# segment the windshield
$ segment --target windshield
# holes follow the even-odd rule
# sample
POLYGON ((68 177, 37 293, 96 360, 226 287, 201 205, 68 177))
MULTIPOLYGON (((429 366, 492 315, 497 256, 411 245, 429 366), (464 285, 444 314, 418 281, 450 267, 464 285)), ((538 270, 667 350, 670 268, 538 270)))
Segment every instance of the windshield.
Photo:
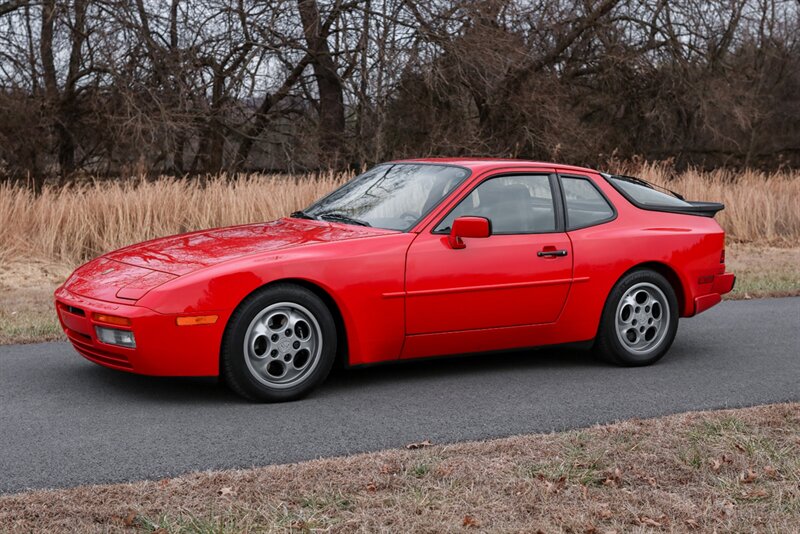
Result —
POLYGON ((302 212, 296 212, 294 216, 403 231, 408 231, 471 173, 467 169, 455 166, 409 163, 381 164, 357 177, 302 212))

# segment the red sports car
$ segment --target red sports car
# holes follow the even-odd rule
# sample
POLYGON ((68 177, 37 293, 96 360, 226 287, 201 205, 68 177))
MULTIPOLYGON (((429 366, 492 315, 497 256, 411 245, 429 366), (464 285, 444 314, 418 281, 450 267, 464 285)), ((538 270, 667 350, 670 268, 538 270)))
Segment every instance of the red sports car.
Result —
POLYGON ((442 355, 586 342, 608 361, 623 365, 649 365, 665 355, 676 334, 679 317, 690 317, 712 307, 733 287, 735 276, 725 272, 724 233, 713 217, 722 204, 688 201, 636 178, 606 174, 585 168, 527 161, 470 159, 404 160, 378 165, 302 211, 277 221, 201 231, 153 240, 114 251, 81 266, 54 294, 62 327, 78 352, 93 362, 116 369, 149 375, 222 376, 237 393, 257 401, 295 400, 324 381, 338 355, 351 365, 442 355))

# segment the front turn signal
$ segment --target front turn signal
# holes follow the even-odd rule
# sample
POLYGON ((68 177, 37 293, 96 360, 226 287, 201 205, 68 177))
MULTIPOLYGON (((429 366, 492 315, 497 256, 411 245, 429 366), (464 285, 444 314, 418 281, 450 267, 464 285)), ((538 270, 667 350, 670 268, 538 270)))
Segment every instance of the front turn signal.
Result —
POLYGON ((208 315, 204 316, 195 316, 177 317, 176 322, 178 326, 184 326, 201 325, 214 324, 218 319, 218 315, 208 315))
POLYGON ((93 321, 120 326, 131 326, 131 321, 129 318, 116 316, 105 314, 97 313, 93 313, 91 317, 95 320, 93 321))

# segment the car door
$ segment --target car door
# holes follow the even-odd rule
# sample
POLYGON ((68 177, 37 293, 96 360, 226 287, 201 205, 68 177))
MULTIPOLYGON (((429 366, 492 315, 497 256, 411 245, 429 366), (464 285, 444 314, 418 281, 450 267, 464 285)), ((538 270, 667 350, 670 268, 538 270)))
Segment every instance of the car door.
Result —
POLYGON ((421 233, 410 246, 407 255, 406 280, 406 334, 413 335, 551 323, 557 320, 569 290, 572 276, 572 254, 570 241, 564 230, 561 203, 556 194, 558 185, 554 175, 531 173, 517 173, 490 177, 482 181, 449 212, 432 230, 421 233), (465 248, 452 248, 447 238, 453 220, 461 216, 477 216, 489 219, 492 229, 488 238, 464 238, 465 248))

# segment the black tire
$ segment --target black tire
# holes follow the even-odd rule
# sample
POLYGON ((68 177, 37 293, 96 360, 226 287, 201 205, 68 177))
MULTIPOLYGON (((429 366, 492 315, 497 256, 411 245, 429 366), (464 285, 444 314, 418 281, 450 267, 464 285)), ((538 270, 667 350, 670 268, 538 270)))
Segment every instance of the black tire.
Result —
POLYGON ((594 349, 598 356, 611 363, 624 366, 643 366, 653 364, 664 356, 674 341, 678 325, 678 302, 671 284, 659 273, 649 270, 637 270, 624 275, 612 289, 608 297, 603 311, 594 349), (662 330, 656 330, 649 342, 646 337, 651 331, 652 322, 660 320, 653 317, 658 308, 661 321, 667 321, 662 330), (653 299, 643 301, 650 304, 645 313, 645 306, 637 306, 636 298, 640 298, 643 292, 653 299), (638 343, 645 344, 638 349, 631 348, 638 343))
POLYGON ((279 402, 295 400, 306 395, 326 379, 335 360, 337 349, 337 331, 332 314, 324 302, 310 290, 294 284, 283 283, 264 288, 247 297, 236 309, 229 320, 222 342, 220 369, 226 383, 236 393, 250 400, 260 402, 279 402), (307 332, 314 348, 295 350, 300 348, 300 332, 307 332), (292 380, 281 384, 280 372, 270 373, 273 368, 279 371, 282 367, 284 376, 298 374, 292 380), (297 329, 292 332, 288 320, 298 317, 297 329), (305 367, 296 368, 305 349, 305 367), (279 322, 281 314, 287 319, 286 330, 279 322), (306 327, 301 328, 303 320, 306 327), (270 329, 277 325, 277 330, 270 329), (275 322, 268 326, 269 321, 275 322), (291 333, 296 337, 284 333, 291 333))

